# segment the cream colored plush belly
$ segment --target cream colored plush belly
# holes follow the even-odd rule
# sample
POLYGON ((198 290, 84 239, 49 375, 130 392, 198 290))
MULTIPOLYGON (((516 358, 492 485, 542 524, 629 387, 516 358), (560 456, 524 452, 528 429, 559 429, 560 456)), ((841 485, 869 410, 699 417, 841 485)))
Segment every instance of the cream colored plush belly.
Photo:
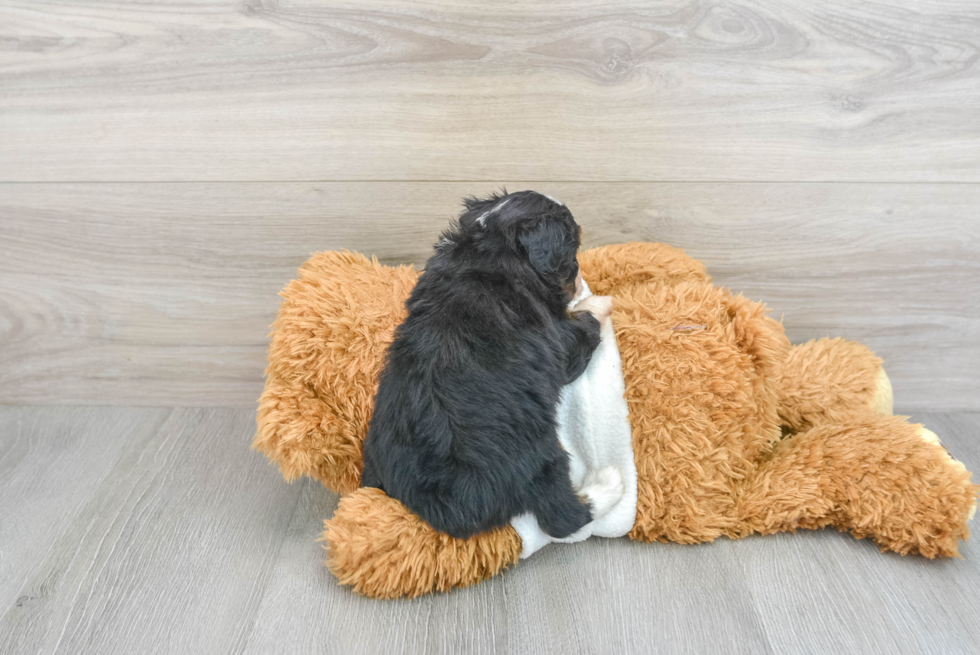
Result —
MULTIPOLYGON (((561 540, 554 539, 541 530, 534 515, 530 513, 512 518, 511 523, 522 539, 522 558, 526 558, 544 546, 555 541, 566 543, 584 540, 591 536, 610 537, 624 537, 634 526, 637 503, 637 478, 620 353, 611 321, 606 321, 602 328, 600 343, 584 373, 572 383, 563 388, 557 412, 559 438, 570 459, 570 476, 574 488, 589 495, 601 513, 579 531, 561 540), (609 497, 614 484, 616 497, 609 497), (622 483, 622 495, 618 496, 620 479, 622 483)), ((592 294, 587 285, 583 285, 583 292, 572 304, 592 294)))

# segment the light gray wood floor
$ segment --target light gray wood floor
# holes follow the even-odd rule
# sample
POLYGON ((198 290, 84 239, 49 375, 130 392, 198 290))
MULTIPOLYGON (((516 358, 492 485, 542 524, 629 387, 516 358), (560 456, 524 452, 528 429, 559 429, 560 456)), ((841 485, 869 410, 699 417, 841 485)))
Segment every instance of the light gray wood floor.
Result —
MULTIPOLYGON (((262 457, 248 449, 255 422, 250 409, 0 407, 0 652, 5 653, 437 653, 803 653, 977 653, 980 648, 980 552, 976 541, 965 544, 962 559, 935 561, 879 553, 871 544, 834 531, 805 532, 691 546, 594 539, 583 544, 551 546, 499 577, 470 589, 408 601, 379 602, 360 597, 338 586, 322 564, 323 550, 315 540, 338 497, 310 480, 288 485, 262 457)), ((980 413, 917 414, 972 471, 980 470, 980 413)))

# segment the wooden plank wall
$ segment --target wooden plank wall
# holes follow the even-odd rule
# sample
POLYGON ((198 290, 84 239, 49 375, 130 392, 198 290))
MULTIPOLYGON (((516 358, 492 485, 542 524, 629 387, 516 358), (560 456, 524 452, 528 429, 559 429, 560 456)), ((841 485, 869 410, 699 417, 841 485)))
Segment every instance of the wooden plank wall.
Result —
POLYGON ((153 3, 10 0, 0 10, 0 403, 250 406, 261 391, 266 330, 277 308, 277 294, 309 252, 336 247, 375 253, 385 262, 420 262, 464 195, 486 193, 502 185, 546 191, 567 203, 585 227, 587 245, 659 239, 706 261, 717 282, 769 302, 795 341, 832 334, 859 339, 884 356, 902 410, 979 410, 980 394, 980 4, 963 0, 833 3, 742 1, 597 2, 582 0, 496 4, 452 0, 439 5, 405 0, 153 3))

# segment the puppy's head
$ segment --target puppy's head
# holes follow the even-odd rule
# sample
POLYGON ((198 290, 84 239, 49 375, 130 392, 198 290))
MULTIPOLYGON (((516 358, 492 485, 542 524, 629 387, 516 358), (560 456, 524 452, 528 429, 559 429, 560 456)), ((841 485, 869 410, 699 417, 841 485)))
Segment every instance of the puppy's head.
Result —
POLYGON ((522 191, 508 194, 495 195, 485 199, 467 198, 464 202, 466 210, 459 220, 459 231, 474 238, 474 243, 487 248, 504 248, 524 261, 550 286, 559 287, 569 300, 574 296, 578 272, 577 253, 580 243, 580 230, 571 213, 564 205, 550 197, 533 191, 522 191))

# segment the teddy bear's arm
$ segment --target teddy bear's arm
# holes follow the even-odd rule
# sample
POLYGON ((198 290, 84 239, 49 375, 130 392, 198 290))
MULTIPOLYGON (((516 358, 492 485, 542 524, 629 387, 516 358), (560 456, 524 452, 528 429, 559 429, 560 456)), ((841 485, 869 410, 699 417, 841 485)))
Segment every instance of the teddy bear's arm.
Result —
POLYGON ((936 436, 921 426, 909 424, 903 417, 885 416, 867 412, 840 423, 826 423, 782 440, 747 481, 738 499, 741 536, 834 526, 860 538, 869 537, 882 549, 904 554, 916 553, 929 557, 958 556, 958 541, 969 536, 967 523, 975 510, 978 486, 970 483, 970 473, 940 445, 936 436))
POLYGON ((779 374, 782 391, 779 406, 780 420, 792 430, 797 431, 828 422, 841 421, 855 414, 868 411, 888 415, 892 414, 892 387, 882 367, 882 360, 863 344, 839 338, 831 339, 823 338, 792 347, 780 368, 779 374))
POLYGON ((582 274, 595 295, 609 295, 616 296, 633 288, 674 284, 687 281, 711 282, 704 265, 686 255, 683 250, 663 244, 632 242, 625 244, 615 244, 584 250, 579 253, 579 263, 582 274))
POLYGON ((358 592, 374 598, 386 599, 409 597, 471 585, 494 576, 519 560, 522 544, 517 532, 509 525, 462 540, 438 532, 396 500, 373 488, 362 488, 342 498, 333 517, 326 521, 321 541, 326 542, 328 566, 342 584, 351 586, 358 592))

